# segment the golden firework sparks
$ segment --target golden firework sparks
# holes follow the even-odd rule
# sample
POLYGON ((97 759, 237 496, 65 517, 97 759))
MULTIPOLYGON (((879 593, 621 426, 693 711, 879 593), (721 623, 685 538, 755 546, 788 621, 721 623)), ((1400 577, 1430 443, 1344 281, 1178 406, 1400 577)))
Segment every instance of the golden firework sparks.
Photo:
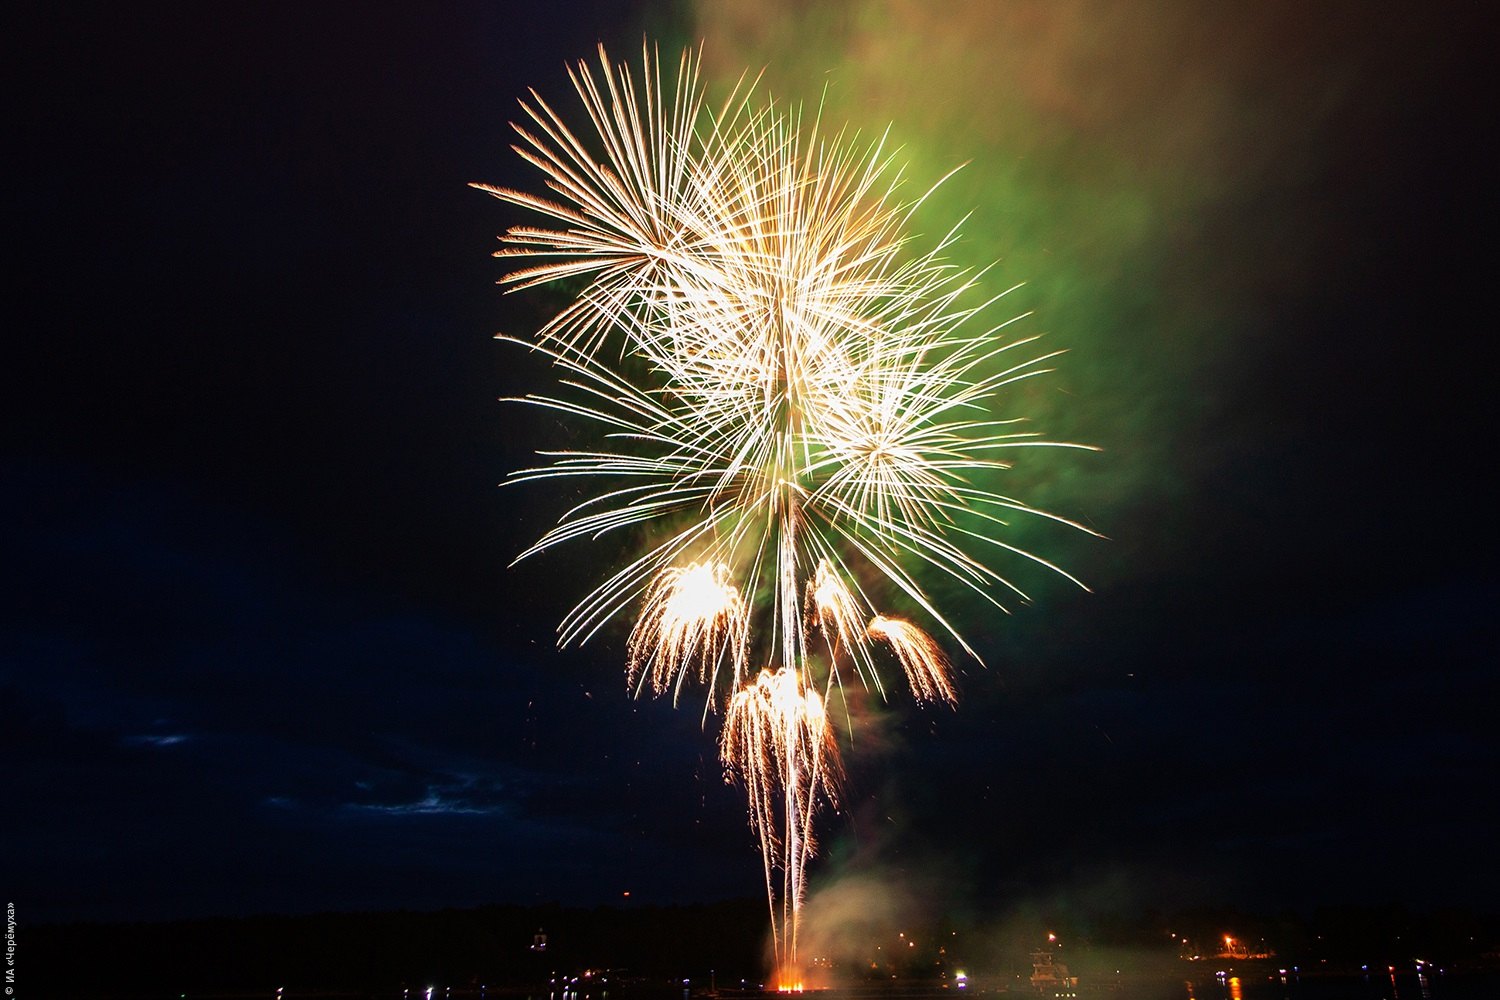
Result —
POLYGON ((913 695, 920 701, 956 703, 957 696, 951 682, 947 658, 938 644, 930 635, 917 626, 903 620, 877 615, 868 625, 868 635, 887 642, 903 669, 913 695))
POLYGON ((696 666, 698 680, 711 688, 718 671, 727 659, 733 687, 738 687, 745 676, 749 620, 746 606, 723 564, 693 563, 686 567, 665 569, 651 584, 629 640, 628 676, 638 691, 645 684, 658 696, 670 690, 675 700, 696 666))
POLYGON ((721 758, 742 777, 747 792, 751 824, 760 839, 767 890, 773 906, 773 931, 778 959, 778 974, 784 982, 791 981, 795 967, 795 942, 805 890, 805 868, 814 851, 813 820, 821 805, 836 806, 838 765, 837 746, 826 713, 823 693, 807 686, 805 675, 792 667, 763 672, 730 697, 720 745, 721 758))

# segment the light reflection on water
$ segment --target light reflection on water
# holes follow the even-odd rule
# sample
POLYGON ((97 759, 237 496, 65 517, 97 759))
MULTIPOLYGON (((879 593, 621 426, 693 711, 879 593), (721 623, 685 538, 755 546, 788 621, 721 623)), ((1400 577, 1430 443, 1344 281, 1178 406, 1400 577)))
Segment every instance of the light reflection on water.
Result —
POLYGON ((1173 993, 1146 983, 1128 984, 1119 991, 1098 993, 1099 998, 1111 997, 1115 1000, 1275 1000, 1495 1000, 1500 997, 1500 974, 1432 976, 1424 972, 1415 974, 1372 974, 1361 976, 1297 976, 1208 978, 1183 982, 1173 993))
MULTIPOLYGON (((1469 975, 1372 972, 1368 975, 1338 976, 1256 975, 1216 977, 1210 974, 1190 979, 1126 979, 1117 985, 1083 983, 1076 992, 1080 1000, 1497 1000, 1500 996, 1500 973, 1469 975)), ((629 985, 619 990, 594 988, 523 991, 473 987, 437 988, 431 1000, 678 1000, 714 1000, 695 985, 692 989, 663 985, 629 985)), ((809 991, 805 1000, 957 1000, 953 991, 911 985, 903 988, 809 991)), ((1023 986, 985 988, 982 983, 973 983, 965 992, 964 1000, 1031 1000, 1040 996, 1023 986)), ((721 991, 718 1000, 785 1000, 780 994, 730 989, 721 991)), ((375 995, 373 1000, 403 1000, 401 991, 375 995)), ((424 1000, 425 989, 408 992, 404 1000, 424 1000)))

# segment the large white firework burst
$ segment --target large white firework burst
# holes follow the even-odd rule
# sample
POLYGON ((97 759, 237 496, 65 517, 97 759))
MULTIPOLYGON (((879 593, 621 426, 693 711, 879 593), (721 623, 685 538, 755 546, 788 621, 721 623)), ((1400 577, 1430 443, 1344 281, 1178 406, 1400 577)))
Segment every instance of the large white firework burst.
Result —
POLYGON ((955 700, 948 658, 932 635, 914 622, 880 613, 879 602, 895 595, 970 655, 976 655, 920 583, 919 572, 936 571, 996 603, 1019 588, 985 558, 999 551, 1066 572, 1004 540, 1007 518, 1017 514, 1064 520, 974 484, 973 475, 1007 468, 1006 451, 1023 447, 1083 447, 1041 438, 1017 420, 995 417, 995 398, 1008 384, 1043 373, 1052 354, 1034 354, 979 318, 994 302, 975 293, 977 274, 946 259, 957 229, 918 250, 908 232, 919 198, 902 199, 902 172, 885 140, 824 133, 819 122, 759 99, 743 78, 722 102, 709 105, 691 52, 667 75, 648 47, 639 74, 611 63, 601 46, 597 70, 584 62, 569 70, 590 127, 580 135, 533 90, 514 149, 543 174, 549 196, 481 184, 475 186, 546 218, 546 226, 512 226, 498 255, 525 264, 502 280, 516 289, 567 279, 583 289, 525 345, 550 356, 560 374, 558 391, 524 399, 591 423, 600 431, 598 449, 545 453, 548 464, 515 474, 521 480, 580 477, 602 483, 519 558, 567 541, 634 529, 647 539, 640 554, 605 578, 564 618, 559 641, 584 641, 617 616, 634 613, 627 673, 636 689, 678 695, 690 681, 704 685, 706 709, 727 706, 721 756, 748 787, 752 825, 761 837, 782 968, 794 967, 796 927, 815 811, 833 798, 837 763, 825 702, 846 669, 883 694, 879 663, 887 648, 918 700, 955 700))

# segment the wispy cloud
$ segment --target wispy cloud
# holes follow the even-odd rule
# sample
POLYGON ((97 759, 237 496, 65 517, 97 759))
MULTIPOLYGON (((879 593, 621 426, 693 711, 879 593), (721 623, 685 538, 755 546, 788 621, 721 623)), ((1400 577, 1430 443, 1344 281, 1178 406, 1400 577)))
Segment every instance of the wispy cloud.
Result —
POLYGON ((190 737, 184 734, 144 734, 142 735, 131 735, 123 737, 122 742, 128 746, 145 746, 162 748, 179 745, 188 742, 190 737))
POLYGON ((346 803, 343 808, 352 810, 390 815, 497 815, 507 810, 501 805, 481 805, 467 801, 461 797, 450 797, 436 789, 430 788, 426 796, 418 801, 385 804, 365 803, 346 803))

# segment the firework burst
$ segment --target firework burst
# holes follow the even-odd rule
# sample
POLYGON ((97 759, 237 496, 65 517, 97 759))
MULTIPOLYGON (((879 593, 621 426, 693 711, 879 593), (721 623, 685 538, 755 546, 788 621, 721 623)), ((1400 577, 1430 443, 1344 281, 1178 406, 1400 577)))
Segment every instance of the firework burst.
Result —
POLYGON ((1069 447, 992 415, 995 395, 1011 383, 1044 373, 1051 355, 1034 355, 977 319, 998 297, 976 302, 976 274, 945 259, 957 231, 918 251, 906 231, 920 198, 901 199, 902 173, 883 137, 863 141, 756 98, 754 84, 742 80, 721 103, 709 105, 691 52, 670 73, 647 49, 639 73, 611 64, 601 46, 598 63, 569 69, 589 126, 582 136, 533 91, 514 149, 542 173, 549 196, 475 184, 505 202, 538 212, 548 224, 510 228, 497 255, 522 264, 501 280, 515 290, 569 278, 583 287, 577 298, 524 344, 553 360, 560 388, 524 400, 596 425, 598 449, 543 453, 547 464, 515 474, 517 480, 582 477, 602 485, 518 558, 573 540, 651 526, 645 550, 603 580, 570 611, 559 627, 560 642, 583 642, 616 616, 634 615, 626 672, 633 690, 678 698, 689 683, 703 686, 705 712, 724 710, 720 756, 747 790, 751 825, 761 841, 781 982, 795 982, 797 928, 816 814, 836 804, 838 754, 826 704, 848 675, 882 694, 881 657, 894 657, 918 701, 955 702, 950 662, 933 634, 911 621, 882 614, 876 602, 896 596, 969 655, 978 657, 918 581, 923 566, 1000 605, 1000 593, 1026 596, 983 557, 1001 551, 1067 573, 1003 540, 1007 517, 1018 514, 1064 520, 973 484, 973 473, 1009 468, 1005 453, 1018 447, 1069 447))

